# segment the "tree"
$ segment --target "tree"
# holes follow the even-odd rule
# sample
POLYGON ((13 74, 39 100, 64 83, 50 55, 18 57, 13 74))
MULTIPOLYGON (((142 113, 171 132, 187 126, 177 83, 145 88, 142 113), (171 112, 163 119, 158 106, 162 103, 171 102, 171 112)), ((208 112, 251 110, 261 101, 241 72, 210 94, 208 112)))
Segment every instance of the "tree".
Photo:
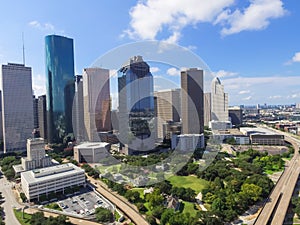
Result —
POLYGON ((33 225, 44 225, 46 220, 44 216, 44 213, 42 212, 37 212, 33 214, 32 215, 32 216, 30 220, 30 224, 33 225))
POLYGON ((157 223, 155 217, 147 215, 146 218, 146 219, 150 225, 157 225, 157 223))
POLYGON ((96 221, 99 222, 112 222, 113 220, 113 215, 111 211, 107 209, 100 207, 99 206, 96 210, 96 221))
POLYGON ((149 205, 152 210, 154 207, 162 205, 164 201, 164 197, 158 192, 158 190, 153 191, 155 192, 146 195, 146 201, 149 202, 149 205))
POLYGON ((25 194, 22 192, 20 193, 20 197, 22 200, 22 202, 26 202, 27 199, 25 194))
POLYGON ((125 195, 123 196, 129 200, 129 202, 133 203, 140 202, 142 199, 141 200, 139 192, 129 190, 127 191, 126 191, 125 195))
POLYGON ((143 203, 140 202, 136 204, 137 208, 140 213, 146 213, 147 211, 147 209, 143 203))

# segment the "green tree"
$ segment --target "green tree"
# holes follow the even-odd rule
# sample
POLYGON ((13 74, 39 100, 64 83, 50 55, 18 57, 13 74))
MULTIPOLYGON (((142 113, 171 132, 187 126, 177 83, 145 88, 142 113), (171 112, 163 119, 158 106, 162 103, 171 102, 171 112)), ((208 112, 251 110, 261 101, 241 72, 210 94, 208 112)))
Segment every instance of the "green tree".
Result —
POLYGON ((107 209, 100 207, 99 206, 96 210, 96 221, 99 222, 112 222, 113 220, 113 215, 111 211, 107 209))
POLYGON ((30 224, 33 225, 44 225, 46 221, 45 216, 44 218, 44 213, 42 212, 37 212, 33 214, 32 215, 32 216, 30 220, 30 224))

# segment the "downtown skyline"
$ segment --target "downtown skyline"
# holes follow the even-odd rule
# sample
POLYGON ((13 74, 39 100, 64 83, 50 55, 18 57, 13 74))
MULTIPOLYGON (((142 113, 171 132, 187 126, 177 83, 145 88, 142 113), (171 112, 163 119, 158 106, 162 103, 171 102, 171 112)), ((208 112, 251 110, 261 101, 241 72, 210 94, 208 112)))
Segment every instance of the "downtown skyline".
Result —
MULTIPOLYGON (((24 33, 26 65, 32 67, 34 94, 40 95, 45 93, 45 70, 44 37, 49 34, 56 34, 74 38, 75 74, 82 74, 83 68, 87 68, 99 57, 115 47, 136 41, 147 40, 163 40, 186 47, 199 56, 220 79, 225 89, 229 94, 229 105, 266 103, 271 104, 288 104, 300 102, 300 57, 297 39, 298 32, 297 23, 300 17, 296 12, 300 5, 293 1, 267 0, 238 1, 228 0, 204 2, 190 1, 183 5, 179 1, 171 4, 167 1, 159 1, 150 0, 142 2, 130 1, 123 2, 113 1, 102 3, 93 1, 89 4, 75 3, 70 1, 42 3, 35 1, 28 3, 18 1, 2 3, 3 7, 7 9, 0 15, 3 35, 0 35, 0 63, 15 62, 22 63, 22 31, 24 33), (255 15, 254 11, 262 13, 255 15), (12 9, 15 13, 11 14, 12 9)), ((162 69, 155 66, 151 71, 154 76, 162 76, 172 80, 179 81, 179 71, 174 68, 162 69)))

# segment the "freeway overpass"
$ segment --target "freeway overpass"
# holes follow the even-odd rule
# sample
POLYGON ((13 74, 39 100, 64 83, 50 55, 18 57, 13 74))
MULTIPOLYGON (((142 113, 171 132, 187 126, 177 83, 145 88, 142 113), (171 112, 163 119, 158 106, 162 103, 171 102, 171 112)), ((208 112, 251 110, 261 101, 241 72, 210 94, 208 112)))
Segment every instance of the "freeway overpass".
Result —
POLYGON ((273 190, 267 200, 262 210, 259 215, 255 221, 254 225, 282 225, 284 221, 292 196, 293 192, 298 180, 300 169, 300 156, 299 152, 300 140, 297 139, 288 134, 269 128, 270 129, 277 132, 285 135, 285 140, 293 145, 295 152, 293 157, 289 163, 286 167, 284 171, 273 190))

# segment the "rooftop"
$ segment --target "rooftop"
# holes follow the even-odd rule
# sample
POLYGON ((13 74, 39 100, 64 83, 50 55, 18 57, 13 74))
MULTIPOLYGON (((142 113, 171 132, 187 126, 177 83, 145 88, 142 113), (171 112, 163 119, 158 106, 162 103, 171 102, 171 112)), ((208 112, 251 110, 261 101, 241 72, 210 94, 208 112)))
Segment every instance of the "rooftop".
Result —
POLYGON ((81 143, 80 145, 75 146, 75 147, 80 148, 102 148, 107 146, 108 145, 110 144, 106 142, 85 142, 81 143))
POLYGON ((78 173, 79 172, 83 172, 84 174, 84 170, 78 167, 71 163, 66 163, 68 164, 63 164, 50 167, 48 167, 37 169, 32 170, 21 173, 21 177, 22 177, 29 183, 35 183, 48 180, 55 179, 66 176, 78 173))

